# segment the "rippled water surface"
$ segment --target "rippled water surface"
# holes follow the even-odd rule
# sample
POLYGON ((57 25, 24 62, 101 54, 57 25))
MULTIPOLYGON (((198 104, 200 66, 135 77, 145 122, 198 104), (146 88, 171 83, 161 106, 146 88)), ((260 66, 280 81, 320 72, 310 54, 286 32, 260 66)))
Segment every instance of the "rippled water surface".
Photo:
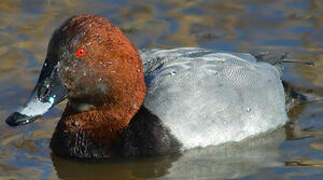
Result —
POLYGON ((287 126, 274 132, 239 143, 225 144, 220 146, 188 151, 182 155, 142 159, 116 160, 101 162, 84 162, 62 159, 53 155, 48 147, 49 140, 65 103, 63 103, 49 113, 41 120, 33 124, 16 128, 10 128, 3 122, 6 117, 27 99, 36 81, 46 54, 47 44, 53 30, 71 15, 83 13, 96 13, 108 18, 122 29, 138 48, 147 48, 158 47, 167 48, 187 46, 193 46, 232 51, 246 51, 256 49, 266 50, 271 49, 288 51, 293 58, 314 62, 315 66, 310 66, 290 64, 286 66, 284 79, 300 88, 310 89, 310 94, 323 96, 323 0, 274 0, 270 1, 248 0, 235 1, 231 0, 167 0, 161 1, 101 0, 0 0, 0 163, 0 179, 90 179, 145 179, 149 178, 172 179, 226 179, 231 178, 254 179, 323 179, 323 101, 307 103, 296 107, 289 114, 291 121, 287 126))

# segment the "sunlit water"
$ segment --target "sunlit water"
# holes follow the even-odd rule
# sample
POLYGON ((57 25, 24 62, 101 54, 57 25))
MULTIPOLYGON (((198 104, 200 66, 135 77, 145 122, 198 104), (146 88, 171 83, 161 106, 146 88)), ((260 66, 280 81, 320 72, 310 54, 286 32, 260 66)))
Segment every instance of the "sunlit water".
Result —
POLYGON ((242 142, 188 151, 181 155, 140 159, 123 160, 117 159, 100 162, 83 162, 63 159, 51 154, 48 143, 61 112, 64 107, 64 103, 54 109, 41 120, 33 124, 16 128, 9 128, 4 121, 8 114, 17 108, 27 99, 36 81, 46 54, 47 44, 53 30, 67 18, 73 15, 83 13, 96 13, 108 18, 122 29, 138 48, 167 48, 187 46, 193 46, 232 51, 246 51, 254 49, 266 50, 271 49, 288 51, 293 58, 314 62, 315 66, 309 66, 290 64, 286 66, 284 78, 297 87, 311 89, 314 95, 323 95, 323 0, 286 0, 260 1, 256 0, 230 1, 225 0, 209 1, 167 0, 163 1, 67 0, 0 0, 0 120, 0 179, 144 179, 150 178, 171 179, 226 179, 231 178, 254 179, 323 179, 323 102, 313 102, 298 106, 289 113, 291 123, 284 128, 242 142))

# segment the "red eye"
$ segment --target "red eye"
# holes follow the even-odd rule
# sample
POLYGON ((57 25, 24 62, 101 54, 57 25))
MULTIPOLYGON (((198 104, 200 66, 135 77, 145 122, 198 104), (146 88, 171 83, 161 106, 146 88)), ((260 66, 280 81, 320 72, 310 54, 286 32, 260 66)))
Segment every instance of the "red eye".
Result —
POLYGON ((76 52, 76 56, 80 57, 85 55, 85 51, 82 47, 82 49, 78 49, 76 52))

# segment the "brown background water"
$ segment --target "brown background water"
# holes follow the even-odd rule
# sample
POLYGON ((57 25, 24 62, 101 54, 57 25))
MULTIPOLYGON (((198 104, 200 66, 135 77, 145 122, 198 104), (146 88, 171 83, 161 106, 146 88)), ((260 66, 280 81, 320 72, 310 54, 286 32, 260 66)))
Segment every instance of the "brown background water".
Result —
POLYGON ((82 162, 62 159, 54 156, 48 147, 49 140, 62 110, 64 103, 46 115, 42 120, 30 125, 16 128, 9 128, 4 121, 8 114, 13 111, 26 100, 38 77, 42 63, 46 54, 47 44, 53 30, 70 16, 83 13, 95 13, 108 18, 122 29, 138 48, 151 48, 155 47, 168 48, 187 46, 193 46, 232 51, 246 51, 256 49, 268 50, 268 49, 288 51, 294 58, 314 62, 315 66, 307 66, 291 64, 286 66, 284 78, 296 86, 313 90, 313 95, 323 95, 323 0, 272 0, 268 1, 250 0, 235 1, 231 0, 167 0, 161 1, 110 0, 0 0, 0 167, 0 179, 139 179, 155 178, 166 179, 226 179, 230 178, 253 179, 323 179, 323 101, 308 103, 297 107, 288 114, 292 122, 287 126, 272 133, 241 142, 189 151, 180 156, 159 157, 146 159, 114 160, 96 163, 92 162, 82 162))

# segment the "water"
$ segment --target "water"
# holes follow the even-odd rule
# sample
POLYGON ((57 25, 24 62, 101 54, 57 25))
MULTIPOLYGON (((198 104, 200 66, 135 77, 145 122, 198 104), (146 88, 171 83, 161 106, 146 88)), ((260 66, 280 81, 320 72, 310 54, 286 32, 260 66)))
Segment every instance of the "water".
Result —
POLYGON ((311 89, 313 95, 323 95, 323 0, 280 0, 265 1, 249 0, 235 1, 219 0, 215 1, 205 0, 194 1, 184 0, 147 1, 81 0, 31 0, 27 1, 11 0, 0 0, 0 120, 0 179, 90 179, 145 179, 150 178, 171 179, 186 178, 215 179, 234 178, 249 179, 323 179, 323 102, 308 103, 296 107, 289 114, 291 121, 286 127, 271 133, 242 142, 188 151, 182 155, 128 160, 115 160, 100 162, 83 162, 63 159, 53 155, 48 147, 49 140, 65 103, 63 103, 46 115, 43 119, 33 124, 16 128, 10 128, 4 122, 5 118, 28 98, 36 81, 46 54, 47 44, 53 30, 67 18, 73 15, 83 13, 95 13, 108 18, 122 29, 138 48, 167 48, 192 46, 241 52, 256 49, 270 49, 288 51, 293 58, 315 62, 314 66, 291 64, 286 65, 284 79, 298 87, 311 89))

